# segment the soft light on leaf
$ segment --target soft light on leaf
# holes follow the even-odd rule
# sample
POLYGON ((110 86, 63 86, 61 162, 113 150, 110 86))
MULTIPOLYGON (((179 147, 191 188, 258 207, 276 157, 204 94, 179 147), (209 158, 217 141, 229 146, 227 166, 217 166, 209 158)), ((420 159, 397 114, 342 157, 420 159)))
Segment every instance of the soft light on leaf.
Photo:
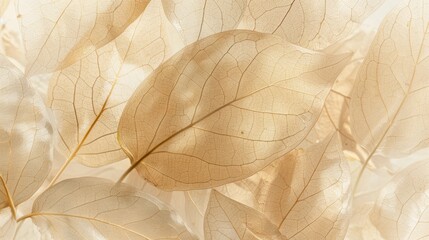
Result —
POLYGON ((377 227, 380 232, 385 239, 393 240, 410 239, 410 240, 425 239, 429 234, 429 212, 428 208, 429 204, 429 164, 426 160, 413 165, 396 175, 381 191, 371 216, 373 222, 377 227))
POLYGON ((54 239, 150 239, 194 239, 181 223, 179 218, 166 207, 153 197, 139 192, 134 188, 125 184, 116 185, 112 182, 104 179, 86 177, 65 180, 48 189, 37 198, 33 206, 33 212, 29 216, 46 236, 50 236, 54 239))
POLYGON ((83 1, 75 0, 17 0, 17 11, 19 15, 20 22, 27 60, 26 73, 30 75, 38 73, 51 72, 63 67, 71 64, 108 43, 124 31, 126 27, 132 23, 144 10, 149 2, 149 0, 115 0, 109 1, 87 0, 83 1))
POLYGON ((356 139, 365 147, 367 151, 373 153, 378 150, 389 156, 396 156, 410 153, 419 149, 429 146, 429 125, 427 121, 429 117, 429 82, 427 77, 429 73, 429 2, 417 0, 406 1, 386 18, 382 25, 359 73, 358 80, 352 93, 351 106, 351 126, 356 139))
POLYGON ((347 223, 347 215, 350 178, 350 174, 339 144, 338 137, 334 134, 325 138, 322 142, 315 144, 306 141, 301 145, 305 148, 300 148, 277 160, 264 169, 253 176, 240 182, 227 185, 221 189, 227 195, 240 202, 251 200, 248 204, 266 215, 288 239, 336 239, 344 236, 347 223), (244 194, 247 190, 251 195, 244 194))
POLYGON ((39 97, 30 86, 23 74, 4 57, 0 55, 0 154, 0 177, 2 180, 0 183, 0 208, 10 206, 12 200, 15 206, 30 198, 38 189, 42 185, 48 174, 51 166, 52 154, 52 127, 48 118, 47 118, 45 106, 39 97))
POLYGON ((352 30, 381 4, 385 0, 286 0, 248 0, 248 8, 238 28, 251 29, 257 31, 276 34, 293 43, 312 49, 322 49, 345 37, 352 32, 352 30))
POLYGON ((295 148, 305 137, 316 121, 333 81, 347 60, 347 55, 333 56, 311 51, 292 45, 273 35, 241 30, 216 34, 192 44, 160 66, 147 80, 142 83, 128 102, 120 121, 118 132, 118 140, 133 164, 124 176, 135 168, 146 178, 160 188, 176 190, 206 188, 216 186, 245 178, 260 170, 279 157, 295 148))
POLYGON ((117 143, 116 135, 119 119, 127 101, 140 82, 160 64, 174 53, 180 49, 180 37, 168 28, 169 23, 163 14, 161 3, 153 0, 149 5, 143 15, 135 22, 120 36, 111 43, 95 51, 83 59, 55 74, 50 81, 48 103, 52 109, 58 125, 58 130, 60 137, 58 144, 61 153, 68 157, 68 162, 75 158, 85 165, 95 167, 115 162, 125 158, 124 154, 117 143), (175 44, 168 44, 173 40, 175 44))
POLYGON ((211 195, 206 212, 204 223, 205 239, 211 240, 226 239, 266 240, 279 239, 287 239, 282 236, 275 226, 264 215, 257 211, 240 203, 228 198, 214 190, 211 195))
POLYGON ((16 222, 14 218, 12 213, 11 208, 7 208, 3 209, 0 209, 0 239, 12 239, 15 234, 16 226, 16 222))
POLYGON ((162 0, 166 15, 172 23, 182 35, 187 45, 212 34, 235 29, 240 21, 246 7, 246 0, 162 0))

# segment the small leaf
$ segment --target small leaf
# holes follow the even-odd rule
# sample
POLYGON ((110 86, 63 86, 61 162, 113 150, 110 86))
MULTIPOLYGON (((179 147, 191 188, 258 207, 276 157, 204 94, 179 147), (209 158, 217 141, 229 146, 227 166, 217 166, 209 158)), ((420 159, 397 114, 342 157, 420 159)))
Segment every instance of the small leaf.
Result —
POLYGON ((43 232, 54 239, 194 239, 181 223, 179 218, 157 200, 149 196, 139 192, 131 186, 124 184, 116 185, 106 179, 86 177, 65 180, 48 189, 35 200, 32 214, 28 215, 43 232))
POLYGON ((312 49, 322 49, 349 35, 358 25, 361 22, 380 5, 385 0, 373 0, 369 1, 355 0, 326 0, 322 1, 306 0, 290 0, 286 1, 282 0, 250 0, 248 4, 248 8, 238 28, 251 29, 257 31, 276 34, 289 41, 298 45, 312 49))
POLYGON ((255 173, 279 157, 295 148, 305 137, 317 120, 327 94, 333 81, 348 58, 344 55, 332 56, 300 48, 272 35, 248 31, 238 30, 216 34, 192 44, 160 66, 149 78, 142 83, 128 102, 120 121, 118 132, 118 140, 133 164, 123 177, 135 168, 148 180, 163 189, 176 190, 206 188, 220 185, 245 178, 255 173))
POLYGON ((264 239, 268 240, 275 239, 285 239, 276 228, 264 215, 259 212, 240 203, 228 198, 214 190, 211 195, 206 212, 204 223, 205 239, 247 239, 262 240, 264 239))
POLYGON ((162 0, 166 15, 172 23, 182 35, 187 45, 208 36, 217 33, 235 29, 240 21, 246 6, 246 0, 162 0))
POLYGON ((84 1, 74 0, 18 0, 17 6, 25 49, 26 49, 27 62, 26 73, 29 75, 40 73, 51 72, 71 64, 90 53, 94 50, 103 46, 115 38, 143 12, 150 0, 120 0, 106 1, 88 0, 84 1))
POLYGON ((411 153, 422 148, 429 146, 429 126, 427 122, 429 115, 428 99, 429 93, 429 82, 427 78, 429 66, 429 2, 421 0, 406 1, 395 10, 389 14, 383 23, 361 68, 353 91, 350 105, 352 130, 355 137, 371 155, 377 151, 391 157, 411 153))
POLYGON ((0 175, 3 185, 0 182, 0 208, 4 208, 8 205, 13 208, 11 200, 15 206, 31 197, 43 183, 47 176, 51 167, 52 153, 52 127, 46 113, 46 109, 41 99, 35 93, 21 72, 15 67, 4 57, 0 55, 0 156, 0 175))

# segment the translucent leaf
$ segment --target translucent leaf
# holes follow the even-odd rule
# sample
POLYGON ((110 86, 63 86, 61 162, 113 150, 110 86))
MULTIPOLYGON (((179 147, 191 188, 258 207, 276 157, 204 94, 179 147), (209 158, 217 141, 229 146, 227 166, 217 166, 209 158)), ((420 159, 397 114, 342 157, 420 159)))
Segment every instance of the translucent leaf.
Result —
POLYGON ((116 185, 112 182, 104 179, 87 177, 64 180, 50 188, 37 198, 33 206, 33 212, 29 216, 46 236, 50 236, 54 239, 194 239, 182 224, 180 219, 165 206, 155 199, 145 194, 139 192, 134 188, 125 184, 116 185))
POLYGON ((48 174, 51 166, 52 152, 52 128, 42 101, 34 92, 21 72, 2 56, 0 56, 0 151, 0 208, 19 204, 31 197, 38 189, 42 185, 48 174))
POLYGON ((306 141, 300 147, 284 157, 277 160, 261 171, 249 178, 226 186, 221 190, 227 195, 238 201, 244 201, 248 205, 263 213, 277 226, 281 233, 289 239, 335 239, 343 237, 347 228, 347 213, 349 197, 350 173, 336 135, 327 136, 322 142, 314 144, 306 141))
POLYGON ((352 30, 385 0, 325 0, 321 1, 307 0, 249 0, 248 4, 248 8, 238 28, 251 29, 257 31, 276 34, 295 44, 312 49, 322 49, 347 36, 352 30))
POLYGON ((399 7, 388 15, 381 27, 360 71, 352 94, 351 105, 351 127, 356 139, 372 154, 377 150, 388 156, 396 156, 409 153, 428 146, 429 126, 427 122, 429 118, 429 109, 427 105, 429 93, 429 84, 427 77, 429 66, 429 2, 420 0, 406 1, 399 7))
POLYGON ((9 4, 9 0, 2 0, 0 3, 0 16, 1 16, 8 6, 9 4))
POLYGON ((0 54, 6 57, 20 69, 24 69, 23 65, 25 64, 25 55, 22 43, 18 21, 16 14, 14 4, 4 5, 4 11, 1 10, 2 7, 0 2, 0 54))
POLYGON ((13 216, 12 212, 10 208, 0 209, 0 239, 12 239, 15 233, 16 227, 16 222, 13 216))
POLYGON ((247 0, 162 0, 166 15, 172 23, 182 35, 187 45, 198 40, 213 34, 229 30, 232 30, 236 28, 245 10, 247 0))
POLYGON ((396 175, 381 191, 371 216, 373 222, 377 227, 380 232, 385 239, 393 240, 406 239, 425 239, 429 234, 429 213, 428 209, 429 201, 429 180, 428 175, 429 169, 429 165, 427 161, 423 161, 413 165, 396 175))
POLYGON ((135 168, 146 178, 155 185, 164 189, 188 189, 207 188, 246 178, 297 146, 305 137, 316 121, 333 81, 348 58, 346 55, 332 56, 303 49, 290 44, 275 36, 247 31, 239 30, 216 34, 192 44, 160 66, 147 80, 142 83, 128 102, 120 121, 118 139, 133 164, 123 177, 135 168))
POLYGON ((155 197, 173 209, 176 213, 180 215, 189 230, 200 239, 204 239, 204 229, 203 225, 204 221, 204 217, 211 191, 211 189, 186 191, 164 191, 141 179, 141 178, 136 172, 132 172, 125 182, 155 197))
POLYGON ((260 240, 267 239, 265 240, 278 239, 287 239, 281 236, 275 225, 272 224, 264 215, 259 212, 240 203, 230 199, 221 194, 216 191, 212 191, 207 209, 204 222, 205 239, 249 239, 260 240))
POLYGON ((73 63, 94 50, 103 46, 115 38, 143 12, 149 1, 150 0, 118 0, 106 1, 88 0, 84 1, 78 0, 17 0, 17 10, 20 18, 20 22, 27 60, 26 73, 31 75, 37 73, 50 72, 73 63))
POLYGON ((95 51, 88 56, 55 74, 50 81, 48 101, 57 121, 60 138, 58 145, 62 154, 68 157, 68 162, 75 158, 84 164, 93 167, 103 165, 124 159, 125 156, 117 143, 116 134, 119 119, 126 102, 140 82, 162 62, 181 48, 179 35, 170 29, 168 21, 163 14, 162 6, 160 1, 152 1, 143 15, 135 22, 120 36, 111 43, 95 51))

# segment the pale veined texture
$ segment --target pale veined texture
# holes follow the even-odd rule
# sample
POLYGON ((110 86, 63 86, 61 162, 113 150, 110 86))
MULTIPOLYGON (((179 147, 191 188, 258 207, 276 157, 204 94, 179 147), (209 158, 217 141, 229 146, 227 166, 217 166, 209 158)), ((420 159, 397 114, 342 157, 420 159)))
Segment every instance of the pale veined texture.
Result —
POLYGON ((429 170, 429 164, 426 160, 412 165, 395 176, 381 191, 371 216, 372 221, 385 239, 394 240, 411 239, 409 240, 426 239, 429 235, 429 178, 428 174, 429 170))
POLYGON ((118 132, 118 140, 133 164, 123 177, 135 168, 147 179, 160 188, 176 190, 206 188, 216 186, 245 178, 255 173, 279 157, 295 148, 305 137, 316 122, 332 83, 348 59, 347 55, 334 56, 306 50, 286 42, 277 36, 242 30, 237 30, 216 34, 192 44, 160 66, 147 80, 142 83, 128 102, 120 121, 118 132))
POLYGON ((398 156, 410 153, 428 146, 429 124, 427 120, 429 116, 429 82, 427 77, 429 66, 429 2, 420 0, 406 1, 386 17, 360 70, 352 95, 351 104, 351 125, 354 136, 372 156, 377 151, 388 156, 398 156))
POLYGON ((348 207, 349 197, 350 173, 339 143, 337 134, 332 134, 319 142, 304 141, 298 149, 277 160, 258 173, 247 179, 218 188, 222 193, 248 205, 265 214, 281 233, 289 239, 340 239, 344 237, 347 226, 348 207))
POLYGON ((95 167, 121 160, 126 157, 117 143, 116 137, 117 127, 122 111, 128 99, 139 84, 161 63, 182 47, 180 36, 175 31, 163 14, 163 10, 160 1, 152 1, 144 13, 117 38, 109 44, 95 51, 83 59, 53 75, 49 83, 48 104, 52 110, 57 121, 59 137, 58 147, 61 153, 68 157, 66 164, 73 159, 77 159, 85 165, 95 167))
POLYGON ((27 60, 26 69, 26 74, 31 75, 39 73, 51 72, 69 65, 108 43, 124 31, 126 27, 134 21, 144 10, 149 2, 149 0, 119 0, 109 1, 87 0, 17 0, 17 8, 27 60))
POLYGON ((154 186, 148 182, 143 180, 136 172, 132 172, 129 177, 125 181, 125 183, 129 184, 155 197, 172 208, 176 213, 180 215, 188 229, 192 230, 192 233, 200 239, 204 239, 204 228, 203 226, 205 213, 207 208, 208 201, 211 194, 211 189, 184 191, 165 191, 154 186))
POLYGON ((248 8, 238 28, 251 29, 257 31, 276 34, 295 44, 312 49, 322 49, 346 37, 357 27, 359 22, 361 22, 381 4, 385 0, 317 0, 248 0, 248 8))
POLYGON ((50 121, 47 116, 46 109, 41 99, 35 93, 21 72, 15 67, 4 57, 0 55, 0 156, 0 209, 9 206, 13 211, 16 206, 29 198, 35 193, 45 180, 50 170, 52 157, 52 127, 50 121))
POLYGON ((226 197, 218 192, 213 190, 209 201, 204 221, 205 240, 221 240, 225 239, 238 240, 244 239, 249 240, 274 240, 287 239, 286 237, 282 236, 274 224, 272 224, 268 218, 258 211, 226 197))
POLYGON ((117 184, 105 179, 89 177, 64 180, 53 186, 40 195, 34 203, 32 213, 23 219, 30 218, 39 228, 43 238, 71 240, 78 239, 143 239, 195 239, 181 223, 181 219, 156 199, 138 191, 134 188, 125 184, 117 184))
POLYGON ((189 44, 213 34, 229 30, 235 29, 239 23, 244 13, 246 6, 246 0, 162 0, 166 15, 172 23, 182 35, 186 43, 189 44))
POLYGON ((16 229, 16 222, 12 213, 11 208, 5 208, 0 210, 0 239, 12 239, 15 233, 16 229))

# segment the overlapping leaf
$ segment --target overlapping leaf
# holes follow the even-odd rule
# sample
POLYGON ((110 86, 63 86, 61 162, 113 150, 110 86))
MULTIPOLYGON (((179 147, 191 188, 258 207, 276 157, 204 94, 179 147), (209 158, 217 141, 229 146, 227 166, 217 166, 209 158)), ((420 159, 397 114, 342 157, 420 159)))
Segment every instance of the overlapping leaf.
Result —
POLYGON ((236 200, 251 206, 265 214, 288 239, 336 239, 344 236, 347 223, 348 196, 350 180, 348 166, 345 161, 336 135, 331 135, 319 143, 303 142, 302 147, 277 160, 261 171, 251 177, 240 182, 231 184, 221 188, 222 192, 236 200))
POLYGON ((172 23, 182 35, 187 45, 212 34, 235 29, 240 21, 246 7, 246 0, 162 0, 166 15, 172 23))
POLYGON ((143 176, 156 185, 165 189, 189 189, 213 187, 250 176, 284 154, 290 151, 302 141, 315 123, 318 117, 331 84, 347 60, 347 55, 331 56, 303 49, 290 44, 275 36, 248 31, 239 30, 216 34, 192 44, 158 68, 136 91, 126 106, 119 125, 118 136, 121 145, 133 164, 129 170, 136 168, 143 176))
POLYGON ((290 0, 286 1, 282 0, 249 0, 248 4, 248 8, 238 28, 251 29, 257 31, 276 34, 295 44, 312 49, 322 49, 347 36, 354 28, 381 4, 384 0, 324 0, 320 1, 308 0, 290 0))
POLYGON ((426 239, 429 235, 429 212, 428 208, 429 204, 429 164, 425 161, 413 165, 398 174, 384 187, 379 196, 376 204, 371 216, 373 222, 377 227, 380 232, 385 239, 399 240, 400 239, 426 239))
POLYGON ((428 146, 429 126, 427 120, 429 116, 428 98, 429 94, 429 84, 427 77, 429 66, 429 2, 418 0, 406 1, 386 18, 359 73, 358 80, 353 91, 351 102, 351 126, 356 139, 372 154, 379 149, 386 155, 395 156, 409 153, 428 146))
POLYGON ((38 73, 50 72, 71 64, 92 52, 94 50, 103 46, 111 41, 115 38, 143 12, 150 0, 123 0, 105 1, 89 0, 85 1, 79 0, 17 0, 17 7, 27 59, 26 73, 30 75, 38 73))
POLYGON ((140 82, 144 80, 146 76, 162 62, 181 47, 179 35, 171 27, 163 14, 161 3, 158 1, 154 1, 149 4, 144 14, 113 42, 98 50, 67 68, 64 69, 53 76, 50 83, 48 102, 53 111, 58 123, 58 131, 61 139, 59 143, 60 151, 70 159, 76 158, 86 165, 91 166, 100 166, 126 158, 116 141, 116 132, 119 119, 126 102, 140 82))
POLYGON ((264 215, 259 212, 240 203, 226 197, 216 191, 212 191, 212 193, 208 205, 204 221, 205 239, 243 239, 256 240, 287 239, 280 234, 280 233, 274 224, 271 223, 264 215))
POLYGON ((16 227, 16 222, 10 208, 6 208, 4 209, 0 209, 0 239, 12 239, 15 233, 16 227))
POLYGON ((49 120, 46 114, 46 110, 41 99, 37 96, 24 77, 22 73, 2 56, 0 56, 0 151, 0 209, 9 206, 13 208, 12 203, 16 206, 29 198, 35 193, 45 180, 50 170, 52 155, 52 128, 49 120))
POLYGON ((116 185, 112 182, 104 179, 87 177, 65 180, 48 189, 35 200, 33 207, 33 212, 29 216, 46 236, 55 239, 176 239, 193 239, 192 236, 180 222, 180 218, 157 200, 145 194, 139 192, 131 186, 124 184, 116 185))

